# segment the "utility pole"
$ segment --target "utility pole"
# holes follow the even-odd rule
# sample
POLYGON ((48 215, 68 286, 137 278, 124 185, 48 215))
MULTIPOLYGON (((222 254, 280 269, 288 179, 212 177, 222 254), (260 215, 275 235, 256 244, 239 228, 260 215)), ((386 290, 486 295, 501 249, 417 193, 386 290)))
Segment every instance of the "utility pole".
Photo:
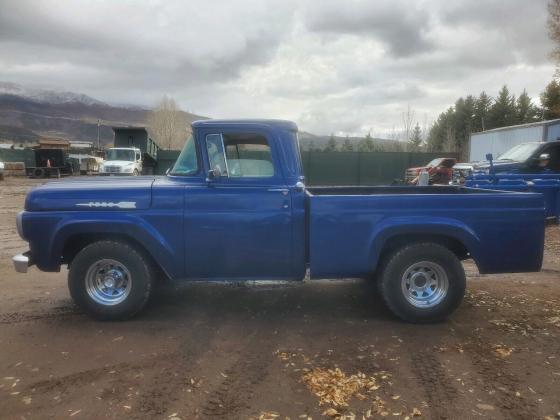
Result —
POLYGON ((100 121, 98 118, 97 123, 97 142, 98 150, 102 150, 100 148, 100 121))

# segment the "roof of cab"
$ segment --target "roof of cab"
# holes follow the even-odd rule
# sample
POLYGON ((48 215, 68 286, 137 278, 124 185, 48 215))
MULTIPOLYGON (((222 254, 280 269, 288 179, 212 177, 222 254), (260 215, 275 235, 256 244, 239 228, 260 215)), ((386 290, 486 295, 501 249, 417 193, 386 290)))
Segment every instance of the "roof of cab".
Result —
POLYGON ((220 125, 264 125, 273 128, 297 131, 298 129, 297 125, 292 121, 276 119, 207 119, 205 120, 198 120, 193 122, 192 125, 193 128, 202 127, 208 127, 220 125))

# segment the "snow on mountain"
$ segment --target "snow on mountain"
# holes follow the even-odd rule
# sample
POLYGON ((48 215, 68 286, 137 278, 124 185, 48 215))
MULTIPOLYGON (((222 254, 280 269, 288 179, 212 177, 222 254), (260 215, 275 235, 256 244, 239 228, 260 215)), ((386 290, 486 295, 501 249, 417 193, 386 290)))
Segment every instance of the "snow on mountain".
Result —
POLYGON ((106 105, 105 103, 97 100, 84 94, 80 94, 71 92, 54 90, 42 89, 26 87, 15 83, 0 81, 0 94, 14 95, 42 103, 56 104, 73 103, 81 103, 87 105, 92 105, 96 104, 101 105, 106 105))

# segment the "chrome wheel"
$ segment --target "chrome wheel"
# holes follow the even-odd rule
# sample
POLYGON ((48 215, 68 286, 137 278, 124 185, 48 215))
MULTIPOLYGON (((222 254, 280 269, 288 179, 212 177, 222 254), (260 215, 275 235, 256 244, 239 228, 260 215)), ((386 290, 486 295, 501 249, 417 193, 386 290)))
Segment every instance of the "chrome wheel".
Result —
POLYGON ((91 265, 87 271, 85 280, 87 293, 98 304, 110 306, 118 304, 125 300, 130 293, 132 285, 132 277, 129 271, 124 265, 117 261, 110 259, 102 259, 91 265))
POLYGON ((401 284, 403 294, 407 301, 416 308, 430 308, 436 306, 446 297, 449 287, 449 281, 446 272, 439 264, 429 261, 422 261, 412 265, 406 269, 402 277, 401 284))

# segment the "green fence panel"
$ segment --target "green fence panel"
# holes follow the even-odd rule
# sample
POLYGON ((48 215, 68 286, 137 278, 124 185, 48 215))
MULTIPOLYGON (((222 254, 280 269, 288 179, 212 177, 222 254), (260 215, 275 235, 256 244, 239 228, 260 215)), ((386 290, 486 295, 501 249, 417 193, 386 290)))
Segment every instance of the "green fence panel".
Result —
POLYGON ((0 149, 0 161, 5 162, 24 162, 27 167, 31 167, 35 166, 34 155, 33 150, 29 149, 0 149))
POLYGON ((359 152, 346 152, 342 153, 336 152, 305 152, 309 155, 304 160, 306 164, 308 172, 304 171, 308 185, 354 185, 358 182, 359 170, 359 152))
POLYGON ((307 185, 389 185, 404 179, 406 168, 425 165, 436 157, 458 157, 457 153, 448 153, 444 154, 438 153, 408 152, 332 152, 306 151, 302 153, 302 158, 307 185))

